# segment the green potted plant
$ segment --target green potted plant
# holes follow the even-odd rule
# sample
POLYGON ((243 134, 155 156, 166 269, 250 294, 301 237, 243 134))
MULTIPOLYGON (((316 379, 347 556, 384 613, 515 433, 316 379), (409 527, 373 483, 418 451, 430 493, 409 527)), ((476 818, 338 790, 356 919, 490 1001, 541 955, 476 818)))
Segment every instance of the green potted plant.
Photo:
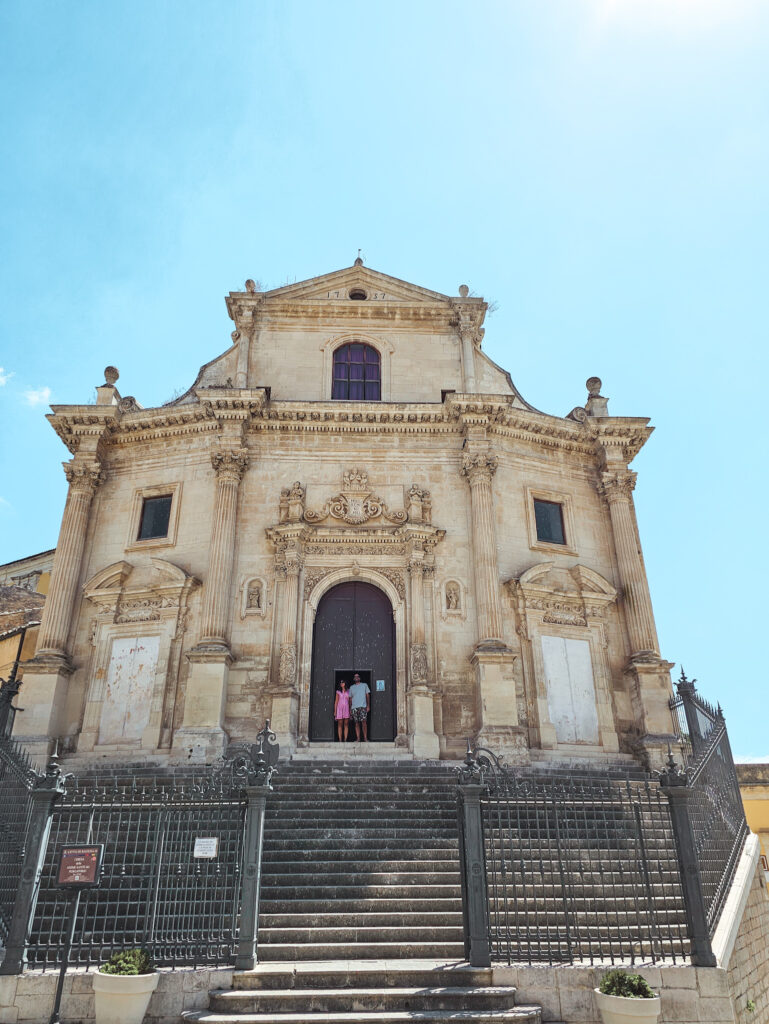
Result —
POLYGON ((605 974, 598 988, 594 990, 599 1011, 604 1024, 654 1024, 660 1012, 660 997, 654 993, 646 980, 639 974, 631 974, 621 969, 614 969, 605 974))
POLYGON ((93 977, 93 988, 95 999, 95 1012, 96 1024, 141 1024, 147 1010, 151 996, 158 984, 159 975, 153 968, 149 954, 146 950, 135 948, 114 953, 93 977))

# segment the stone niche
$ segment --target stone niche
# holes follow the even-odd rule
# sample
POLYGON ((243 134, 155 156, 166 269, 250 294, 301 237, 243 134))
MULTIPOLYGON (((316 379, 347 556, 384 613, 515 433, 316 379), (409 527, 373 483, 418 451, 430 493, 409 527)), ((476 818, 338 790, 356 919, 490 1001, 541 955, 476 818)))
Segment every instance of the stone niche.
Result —
POLYGON ((108 752, 130 749, 153 751, 170 747, 177 707, 181 656, 187 621, 189 596, 199 581, 168 561, 152 557, 148 562, 135 566, 125 561, 115 563, 100 571, 85 584, 84 594, 93 609, 90 640, 92 651, 87 677, 89 681, 78 749, 108 752))
POLYGON ((514 601, 521 644, 525 684, 529 702, 537 709, 539 746, 546 749, 587 747, 608 752, 617 752, 618 742, 611 697, 612 688, 608 654, 611 609, 618 597, 615 588, 598 573, 584 566, 558 567, 552 560, 533 565, 518 578, 508 581, 507 588, 514 601))

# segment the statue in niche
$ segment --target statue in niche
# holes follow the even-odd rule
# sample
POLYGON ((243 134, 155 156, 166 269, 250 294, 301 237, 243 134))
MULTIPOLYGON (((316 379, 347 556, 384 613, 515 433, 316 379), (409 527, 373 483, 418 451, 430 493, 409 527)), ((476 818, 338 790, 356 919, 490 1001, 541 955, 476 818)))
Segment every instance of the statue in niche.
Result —
POLYGON ((261 611, 262 607, 262 593, 260 581, 255 580, 250 582, 248 586, 246 608, 261 611))
POLYGON ((459 610, 460 602, 460 592, 458 584, 454 582, 449 582, 446 586, 446 607, 448 611, 455 611, 459 610))

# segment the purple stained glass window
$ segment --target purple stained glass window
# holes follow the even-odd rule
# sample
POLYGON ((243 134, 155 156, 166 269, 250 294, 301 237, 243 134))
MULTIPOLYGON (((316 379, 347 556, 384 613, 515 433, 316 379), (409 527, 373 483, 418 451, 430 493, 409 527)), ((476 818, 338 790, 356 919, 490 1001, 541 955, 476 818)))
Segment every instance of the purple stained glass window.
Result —
POLYGON ((335 349, 333 365, 332 399, 358 401, 381 401, 380 366, 380 357, 378 351, 371 346, 360 343, 351 343, 335 349))

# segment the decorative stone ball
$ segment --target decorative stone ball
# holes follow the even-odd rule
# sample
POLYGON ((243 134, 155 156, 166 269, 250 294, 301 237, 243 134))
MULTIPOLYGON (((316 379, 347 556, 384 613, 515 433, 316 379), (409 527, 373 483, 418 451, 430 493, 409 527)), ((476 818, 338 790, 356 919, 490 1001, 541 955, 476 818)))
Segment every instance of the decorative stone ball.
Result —
POLYGON ((119 378, 119 372, 117 368, 113 366, 107 366, 104 371, 105 382, 110 385, 114 385, 119 378))
POLYGON ((591 377, 586 381, 586 385, 589 397, 599 397, 602 385, 601 379, 597 377, 591 377))
POLYGON ((465 284, 459 285, 459 293, 460 297, 467 297, 469 293, 469 287, 465 284))
POLYGON ((245 283, 246 291, 251 294, 255 293, 256 289, 256 285, 254 280, 248 279, 245 283))

